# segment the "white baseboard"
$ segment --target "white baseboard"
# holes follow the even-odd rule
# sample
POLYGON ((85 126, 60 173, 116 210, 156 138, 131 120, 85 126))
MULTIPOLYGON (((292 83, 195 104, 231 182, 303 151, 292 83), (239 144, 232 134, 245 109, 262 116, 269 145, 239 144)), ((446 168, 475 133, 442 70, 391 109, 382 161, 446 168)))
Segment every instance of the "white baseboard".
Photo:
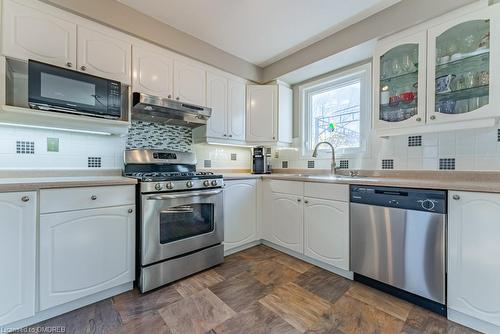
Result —
POLYGON ((40 322, 63 314, 114 296, 133 289, 133 282, 129 282, 118 286, 80 299, 42 311, 36 313, 35 316, 9 324, 0 327, 0 333, 6 333, 29 326, 36 324, 40 322))
POLYGON ((224 256, 227 256, 241 251, 247 249, 261 244, 262 243, 261 240, 256 240, 240 246, 229 249, 224 251, 224 256))
POLYGON ((448 319, 455 322, 483 333, 494 334, 500 334, 500 327, 488 322, 475 318, 455 310, 448 308, 448 319))
POLYGON ((275 244, 271 242, 265 240, 261 240, 263 244, 270 247, 287 254, 319 267, 338 275, 339 275, 348 279, 353 280, 353 272, 344 270, 322 262, 304 255, 275 244))

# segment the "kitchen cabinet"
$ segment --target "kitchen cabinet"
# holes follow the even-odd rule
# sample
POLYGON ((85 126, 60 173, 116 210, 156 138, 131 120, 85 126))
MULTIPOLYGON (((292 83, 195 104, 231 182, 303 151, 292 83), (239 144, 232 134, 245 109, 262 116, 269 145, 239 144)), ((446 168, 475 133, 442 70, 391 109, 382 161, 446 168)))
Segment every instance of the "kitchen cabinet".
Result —
POLYGON ((174 59, 174 98, 183 102, 190 103, 201 106, 206 106, 206 73, 205 69, 189 62, 177 59, 174 59))
POLYGON ((130 85, 131 81, 131 43, 121 40, 117 37, 111 34, 107 35, 103 32, 103 27, 99 31, 79 25, 77 31, 77 58, 78 70, 97 76, 103 77, 125 83, 130 85))
POLYGON ((270 241, 278 245, 299 253, 303 253, 303 211, 302 198, 301 196, 277 193, 273 193, 271 197, 271 206, 272 206, 270 223, 268 236, 270 241))
POLYGON ((134 186, 117 186, 113 187, 80 188, 41 190, 40 195, 40 267, 39 272, 40 288, 39 295, 40 309, 44 310, 131 282, 135 279, 135 221, 134 186), (117 196, 106 196, 112 189, 117 196))
POLYGON ((292 141, 292 90, 282 84, 273 84, 271 85, 247 85, 247 92, 246 132, 246 140, 250 143, 267 143, 290 144, 292 141))
POLYGON ((76 62, 77 25, 69 20, 65 20, 54 13, 50 13, 42 11, 36 8, 9 0, 5 0, 2 4, 3 19, 2 46, 2 54, 6 56, 21 59, 32 59, 59 66, 75 68, 76 62))
POLYGON ((379 45, 374 55, 374 89, 376 93, 374 97, 374 125, 376 129, 403 127, 408 127, 425 124, 425 99, 426 75, 425 69, 426 55, 426 32, 422 31, 402 39, 379 45))
POLYGON ((224 196, 224 250, 227 251, 245 245, 258 239, 257 230, 257 179, 251 179, 249 180, 233 180, 225 181, 224 196))
POLYGON ((2 275, 0 275, 0 326, 30 317, 35 314, 36 246, 37 198, 35 192, 17 193, 0 193, 0 210, 2 217, 0 224, 0 268, 2 268, 2 275))
POLYGON ((496 117, 500 116, 498 94, 492 94, 500 89, 499 81, 500 77, 500 11, 500 5, 495 5, 443 23, 429 29, 428 36, 429 46, 427 76, 428 93, 427 122, 431 124, 455 121, 464 121, 481 118, 496 117))
MULTIPOLYGON (((500 225, 498 219, 500 215, 500 194, 465 192, 451 191, 449 195, 448 236, 448 309, 480 320, 494 326, 500 326, 500 299, 500 286, 497 281, 500 276, 500 266, 497 261, 500 254, 500 225)), ((476 328, 485 332, 493 332, 492 328, 488 330, 484 328, 476 328)), ((500 327, 496 327, 496 333, 500 327)))
POLYGON ((193 130, 193 138, 195 142, 234 143, 243 143, 245 140, 245 97, 246 87, 244 82, 234 79, 223 73, 207 71, 207 106, 212 109, 212 114, 207 123, 207 127, 200 127, 193 130))
POLYGON ((137 45, 133 45, 132 50, 132 91, 161 97, 172 98, 173 90, 173 55, 161 49, 150 48, 137 45))
POLYGON ((305 197, 304 200, 304 255, 345 270, 349 270, 349 204, 346 202, 327 200, 305 197))

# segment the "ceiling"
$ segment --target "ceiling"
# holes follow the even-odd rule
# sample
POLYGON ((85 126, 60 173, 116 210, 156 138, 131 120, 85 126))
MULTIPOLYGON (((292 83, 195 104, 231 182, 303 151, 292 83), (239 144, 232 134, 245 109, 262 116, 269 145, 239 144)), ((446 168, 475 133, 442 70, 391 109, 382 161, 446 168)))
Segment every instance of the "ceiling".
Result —
POLYGON ((120 2, 227 52, 259 66, 264 67, 301 49, 321 39, 392 5, 401 0, 238 0, 117 0, 120 2))

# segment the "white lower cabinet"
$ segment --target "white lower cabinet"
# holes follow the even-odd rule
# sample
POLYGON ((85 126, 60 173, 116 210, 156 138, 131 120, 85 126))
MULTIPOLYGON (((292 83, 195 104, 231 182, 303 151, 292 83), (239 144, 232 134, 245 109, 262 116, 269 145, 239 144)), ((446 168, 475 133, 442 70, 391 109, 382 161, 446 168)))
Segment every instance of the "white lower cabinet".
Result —
POLYGON ((224 196, 224 250, 227 251, 257 240, 258 239, 257 228, 257 180, 243 180, 225 181, 224 196))
POLYGON ((271 208, 272 215, 270 221, 271 226, 268 227, 269 234, 270 241, 278 245, 299 253, 303 253, 303 222, 302 215, 303 209, 301 196, 277 193, 272 193, 271 208))
MULTIPOLYGON (((495 326, 500 326, 500 286, 498 282, 500 275, 500 264, 498 260, 500 253, 500 194, 465 192, 449 192, 448 244, 448 308, 495 326)), ((493 332, 490 326, 486 325, 476 329, 487 332, 493 332)), ((500 332, 500 327, 495 327, 495 332, 500 332)), ((473 327, 474 323, 463 323, 473 327)), ((451 319, 457 321, 461 319, 451 319)))
POLYGON ((349 270, 349 204, 345 202, 318 199, 305 197, 304 202, 304 255, 345 270, 349 270))
POLYGON ((24 193, 0 193, 0 267, 2 271, 0 278, 0 326, 30 317, 35 314, 36 248, 36 205, 37 199, 35 191, 24 193))

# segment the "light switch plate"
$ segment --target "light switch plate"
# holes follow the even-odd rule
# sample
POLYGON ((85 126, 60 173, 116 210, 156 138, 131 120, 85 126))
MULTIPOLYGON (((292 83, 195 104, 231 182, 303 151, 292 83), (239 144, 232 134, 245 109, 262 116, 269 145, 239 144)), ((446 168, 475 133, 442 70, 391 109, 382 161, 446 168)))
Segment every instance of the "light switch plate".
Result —
POLYGON ((47 152, 59 152, 59 138, 47 138, 47 152))

